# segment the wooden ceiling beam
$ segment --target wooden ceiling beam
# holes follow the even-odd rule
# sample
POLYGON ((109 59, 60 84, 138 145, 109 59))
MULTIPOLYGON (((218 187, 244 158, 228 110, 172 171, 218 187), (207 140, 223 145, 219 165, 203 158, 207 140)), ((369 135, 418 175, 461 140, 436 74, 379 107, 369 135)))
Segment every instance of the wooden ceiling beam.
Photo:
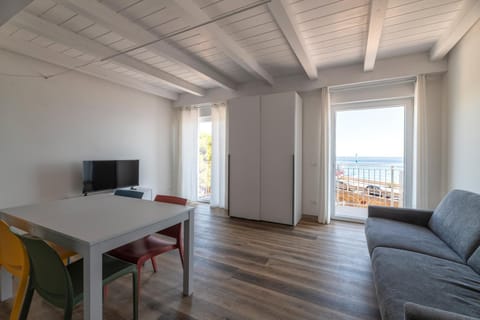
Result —
POLYGON ((121 85, 132 88, 161 97, 171 100, 177 100, 179 94, 129 77, 122 76, 120 73, 103 68, 99 65, 95 64, 88 65, 83 67, 78 67, 82 64, 76 59, 63 54, 55 52, 47 48, 41 47, 31 42, 13 38, 6 35, 0 35, 0 48, 4 49, 47 62, 51 64, 73 70, 112 82, 121 85))
MULTIPOLYGON (((25 29, 59 43, 66 45, 70 47, 99 58, 107 57, 117 53, 117 51, 98 42, 85 37, 40 18, 27 12, 20 12, 10 22, 17 27, 25 29)), ((124 66, 156 78, 166 85, 192 94, 201 96, 205 94, 205 90, 195 85, 136 59, 126 55, 119 55, 110 60, 124 66)))
MULTIPOLYGON (((216 46, 235 62, 244 69, 255 77, 263 80, 273 86, 274 82, 273 78, 256 60, 253 56, 240 46, 222 29, 215 23, 211 23, 199 28, 200 31, 206 33, 212 40, 216 46)), ((211 19, 193 0, 166 0, 168 6, 175 9, 180 15, 182 19, 192 25, 198 25, 210 21, 211 19)))
MULTIPOLYGON (((149 43, 158 39, 158 36, 135 23, 103 4, 95 0, 53 0, 57 3, 107 28, 125 38, 139 45, 149 43)), ((235 90, 238 84, 233 81, 216 70, 210 65, 166 42, 162 41, 148 46, 147 49, 171 61, 195 72, 197 72, 214 81, 222 87, 235 90)))
POLYGON ((380 43, 380 39, 382 34, 385 15, 388 3, 388 0, 372 0, 370 6, 369 24, 368 33, 367 43, 364 62, 364 71, 373 71, 380 43))
POLYGON ((470 0, 465 3, 464 7, 452 24, 452 27, 435 43, 430 52, 430 58, 433 60, 439 60, 444 58, 449 52, 462 38, 480 18, 480 0, 470 0))
POLYGON ((294 17, 285 0, 274 0, 268 4, 270 11, 290 46, 303 68, 309 79, 314 80, 318 78, 318 73, 317 68, 308 52, 306 44, 296 23, 294 17))

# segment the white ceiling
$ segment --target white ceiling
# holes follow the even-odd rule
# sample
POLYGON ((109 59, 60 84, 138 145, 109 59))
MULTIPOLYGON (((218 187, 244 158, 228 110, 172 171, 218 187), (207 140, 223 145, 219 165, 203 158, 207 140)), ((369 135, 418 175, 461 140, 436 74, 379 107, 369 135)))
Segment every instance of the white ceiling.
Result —
POLYGON ((363 62, 367 71, 374 67, 375 59, 428 51, 437 59, 442 58, 460 38, 455 31, 464 24, 461 20, 478 20, 479 0, 273 0, 268 3, 261 0, 35 0, 0 27, 0 47, 68 68, 73 69, 174 100, 183 92, 201 96, 210 89, 218 87, 233 89, 244 83, 261 80, 270 84, 275 84, 275 78, 301 74, 314 80, 324 68, 363 62), (137 47, 165 36, 169 38, 154 44, 112 57, 117 53, 137 47), (194 27, 220 17, 255 5, 255 7, 199 27, 194 27))

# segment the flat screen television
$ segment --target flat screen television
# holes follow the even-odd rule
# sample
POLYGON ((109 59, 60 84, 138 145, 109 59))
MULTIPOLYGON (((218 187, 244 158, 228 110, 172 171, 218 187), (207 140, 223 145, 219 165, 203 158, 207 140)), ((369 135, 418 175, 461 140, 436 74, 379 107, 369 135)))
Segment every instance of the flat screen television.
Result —
POLYGON ((83 161, 83 193, 85 193, 96 191, 109 190, 126 187, 139 186, 139 160, 95 160, 93 161, 83 161))

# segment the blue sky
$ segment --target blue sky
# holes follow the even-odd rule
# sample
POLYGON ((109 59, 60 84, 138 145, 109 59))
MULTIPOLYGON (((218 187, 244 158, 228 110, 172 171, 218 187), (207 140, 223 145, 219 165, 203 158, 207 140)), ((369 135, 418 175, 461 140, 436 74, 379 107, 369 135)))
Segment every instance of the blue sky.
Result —
POLYGON ((382 108, 342 111, 336 112, 336 155, 344 157, 354 157, 356 153, 360 157, 403 157, 404 149, 404 107, 393 107, 391 108, 382 108))

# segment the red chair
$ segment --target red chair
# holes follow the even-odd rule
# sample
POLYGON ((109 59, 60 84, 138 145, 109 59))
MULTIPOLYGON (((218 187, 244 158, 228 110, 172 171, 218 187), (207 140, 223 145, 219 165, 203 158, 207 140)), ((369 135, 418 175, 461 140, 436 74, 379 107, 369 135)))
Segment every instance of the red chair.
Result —
MULTIPOLYGON (((182 223, 157 232, 158 233, 175 239, 175 243, 170 242, 155 236, 156 235, 151 235, 127 244, 113 250, 107 253, 110 255, 137 265, 138 275, 138 284, 140 287, 140 281, 141 269, 146 261, 151 260, 153 266, 154 272, 157 272, 157 265, 155 259, 156 256, 169 251, 178 249, 183 267, 184 261, 184 254, 182 236, 182 223)), ((173 196, 161 195, 157 195, 154 200, 160 202, 183 205, 186 205, 187 199, 173 196)))

